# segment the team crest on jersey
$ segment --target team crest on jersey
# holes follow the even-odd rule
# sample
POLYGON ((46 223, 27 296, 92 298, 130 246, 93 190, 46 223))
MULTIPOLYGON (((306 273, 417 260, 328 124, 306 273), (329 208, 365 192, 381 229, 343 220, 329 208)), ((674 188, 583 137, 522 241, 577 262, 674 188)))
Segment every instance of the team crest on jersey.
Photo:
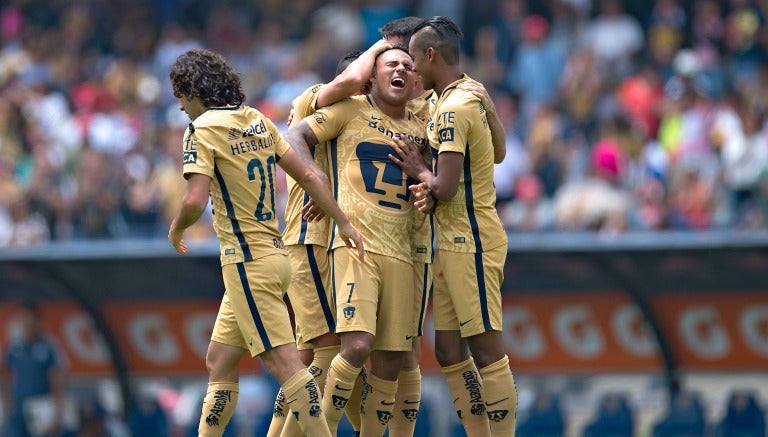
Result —
POLYGON ((343 309, 343 313, 344 317, 348 320, 353 318, 355 314, 355 307, 353 306, 348 306, 343 309))

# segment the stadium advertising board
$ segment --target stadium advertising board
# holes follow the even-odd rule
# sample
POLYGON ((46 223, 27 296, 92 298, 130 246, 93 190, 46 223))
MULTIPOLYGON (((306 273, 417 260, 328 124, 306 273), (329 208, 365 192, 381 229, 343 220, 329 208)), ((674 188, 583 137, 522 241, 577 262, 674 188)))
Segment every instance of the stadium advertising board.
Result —
MULTIPOLYGON (((619 292, 593 293, 554 293, 508 297, 504 301, 505 343, 514 370, 525 372, 589 372, 608 371, 629 372, 658 370, 661 365, 656 343, 641 313, 628 297, 619 292)), ((651 301, 661 325, 667 334, 677 360, 683 369, 704 371, 763 370, 768 362, 768 293, 753 292, 723 293, 706 292, 656 296, 651 301)), ((218 306, 218 301, 205 299, 173 300, 105 301, 100 307, 126 360, 129 371, 136 374, 161 375, 205 374, 204 357, 218 306)), ((44 325, 64 354, 70 371, 83 376, 111 373, 112 367, 105 343, 85 312, 73 303, 60 302, 43 305, 41 309, 44 325)), ((2 349, 14 335, 16 307, 10 303, 0 304, 0 318, 3 322, 2 349)), ((434 356, 432 331, 428 329, 423 341, 424 350, 422 367, 434 371, 438 369, 434 356)), ((251 360, 244 360, 243 370, 254 371, 258 366, 251 360)), ((430 314, 426 327, 432 326, 430 314)))

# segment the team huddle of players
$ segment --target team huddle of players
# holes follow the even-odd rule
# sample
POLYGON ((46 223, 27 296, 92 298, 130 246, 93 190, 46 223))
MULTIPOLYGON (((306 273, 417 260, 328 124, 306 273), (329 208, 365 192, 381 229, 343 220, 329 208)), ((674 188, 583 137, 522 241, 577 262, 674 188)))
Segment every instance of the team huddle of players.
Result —
POLYGON ((168 238, 181 254, 188 252, 182 232, 202 215, 209 196, 213 204, 215 229, 220 242, 225 291, 206 357, 210 380, 199 425, 199 436, 221 436, 235 408, 238 390, 238 363, 246 351, 262 360, 280 384, 268 436, 333 436, 345 412, 358 435, 367 436, 412 436, 421 401, 420 340, 429 293, 433 294, 436 356, 468 436, 513 436, 518 395, 503 347, 500 290, 508 240, 494 207, 493 165, 504 157, 504 131, 484 87, 461 73, 459 63, 460 29, 448 18, 406 18, 393 21, 382 28, 383 39, 364 52, 343 57, 332 82, 312 86, 294 100, 292 124, 283 138, 269 118, 244 105, 240 78, 220 56, 206 50, 193 50, 179 57, 171 70, 171 82, 181 107, 193 121, 185 133, 183 170, 188 188, 168 238), (273 166, 279 165, 289 174, 285 232, 276 231, 273 166), (286 288, 295 318, 295 333, 282 297, 286 288))

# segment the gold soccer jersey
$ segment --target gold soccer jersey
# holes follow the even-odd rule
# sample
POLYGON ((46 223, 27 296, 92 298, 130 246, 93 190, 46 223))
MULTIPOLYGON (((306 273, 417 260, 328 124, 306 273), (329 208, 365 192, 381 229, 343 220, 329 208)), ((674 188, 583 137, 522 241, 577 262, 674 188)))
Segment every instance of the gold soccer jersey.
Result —
POLYGON ((183 172, 185 177, 191 173, 199 173, 209 176, 212 180, 210 196, 212 200, 214 215, 213 225, 220 243, 222 265, 253 260, 275 253, 286 253, 278 229, 278 222, 275 212, 275 163, 289 148, 272 121, 255 109, 249 107, 211 108, 197 118, 187 129, 184 136, 183 153, 183 172))
POLYGON ((421 95, 408 101, 407 105, 407 109, 411 111, 415 116, 425 121, 428 120, 430 114, 436 102, 434 91, 430 90, 425 92, 421 95))
MULTIPOLYGON (((469 79, 465 74, 461 79, 449 85, 438 99, 432 112, 427 131, 434 159, 444 152, 457 152, 464 155, 464 164, 459 181, 458 191, 452 199, 438 202, 435 212, 435 218, 437 222, 437 247, 441 250, 470 253, 477 253, 507 244, 507 237, 495 208, 496 193, 493 183, 494 162, 492 140, 485 109, 479 99, 469 92, 455 88, 458 84, 469 79)), ((435 173, 439 173, 439 166, 435 165, 435 173)))
MULTIPOLYGON (((412 236, 413 256, 413 261, 431 263, 432 259, 432 239, 434 231, 433 215, 429 214, 423 214, 414 208, 414 223, 412 236)), ((422 95, 409 101, 406 107, 410 110, 426 125, 430 113, 436 102, 434 92, 430 90, 424 92, 422 95)), ((431 155, 428 147, 424 149, 425 158, 429 161, 431 160, 431 155)))
MULTIPOLYGON (((308 245, 313 244, 326 246, 329 240, 330 220, 327 216, 320 220, 312 222, 308 222, 301 217, 301 209, 309 200, 308 194, 290 176, 286 175, 288 195, 285 211, 286 226, 283 232, 283 239, 286 245, 304 244, 308 245)), ((294 125, 305 117, 314 113, 317 96, 323 84, 317 84, 304 91, 300 96, 293 100, 294 115, 292 125, 294 125)), ((327 161, 327 143, 321 143, 310 149, 316 163, 319 168, 328 174, 327 161)))
MULTIPOLYGON (((408 187, 412 183, 398 165, 391 161, 387 155, 394 153, 389 143, 394 135, 403 136, 413 140, 416 145, 422 148, 426 146, 423 122, 407 110, 404 119, 394 120, 384 115, 369 96, 356 96, 320 110, 306 120, 320 142, 330 141, 330 154, 334 193, 341 208, 361 234, 367 251, 393 257, 407 262, 411 262, 411 250, 412 196, 408 187)), ((333 231, 330 245, 331 249, 344 246, 344 242, 333 231)))

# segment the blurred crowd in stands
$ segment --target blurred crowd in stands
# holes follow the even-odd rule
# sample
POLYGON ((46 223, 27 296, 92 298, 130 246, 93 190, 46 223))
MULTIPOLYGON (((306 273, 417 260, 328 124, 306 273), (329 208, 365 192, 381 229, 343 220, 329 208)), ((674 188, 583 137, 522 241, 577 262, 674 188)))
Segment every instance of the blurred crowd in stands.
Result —
MULTIPOLYGON (((164 237, 184 186, 181 176, 181 137, 187 122, 168 84, 168 67, 182 51, 201 46, 223 53, 241 73, 250 103, 284 127, 292 99, 312 84, 329 80, 339 58, 349 50, 367 47, 380 37, 377 29, 390 20, 409 15, 449 15, 464 29, 464 70, 488 88, 507 131, 507 158, 495 170, 499 213, 510 232, 598 230, 613 233, 634 230, 758 229, 768 227, 768 26, 768 0, 534 0, 300 0, 285 2, 280 0, 199 2, 186 0, 6 0, 0 7, 0 245, 22 245, 73 239, 164 237)), ((212 236, 209 224, 201 223, 194 234, 202 238, 212 236)))

